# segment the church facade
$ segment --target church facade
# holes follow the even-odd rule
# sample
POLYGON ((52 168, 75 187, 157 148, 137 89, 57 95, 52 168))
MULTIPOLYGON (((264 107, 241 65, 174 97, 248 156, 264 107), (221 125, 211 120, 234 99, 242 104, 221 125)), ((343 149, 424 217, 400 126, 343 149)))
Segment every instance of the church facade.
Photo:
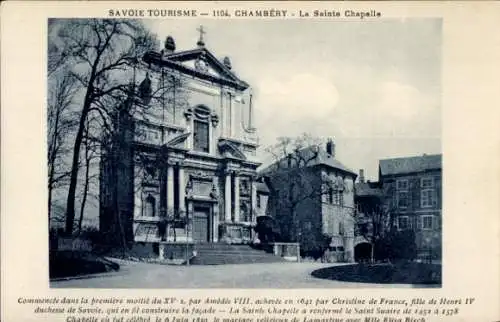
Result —
POLYGON ((116 133, 109 137, 102 157, 100 169, 100 230, 120 243, 214 243, 218 242, 247 243, 253 239, 253 226, 256 220, 257 187, 256 170, 260 164, 256 158, 258 138, 253 122, 252 92, 249 85, 234 74, 229 58, 219 59, 207 49, 202 34, 194 50, 176 51, 174 39, 169 36, 160 52, 147 52, 142 58, 142 67, 133 71, 134 83, 134 97, 118 110, 113 121, 116 133))

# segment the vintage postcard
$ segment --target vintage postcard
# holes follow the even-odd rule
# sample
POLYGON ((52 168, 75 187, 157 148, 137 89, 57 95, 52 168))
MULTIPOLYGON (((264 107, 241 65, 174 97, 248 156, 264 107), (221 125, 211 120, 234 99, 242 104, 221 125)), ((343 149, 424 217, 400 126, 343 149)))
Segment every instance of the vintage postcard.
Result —
POLYGON ((498 4, 490 2, 441 3, 437 2, 253 2, 132 3, 106 2, 29 2, 2 4, 2 321, 132 322, 332 322, 500 321, 499 221, 500 171, 498 124, 500 36, 493 31, 500 17, 498 4))

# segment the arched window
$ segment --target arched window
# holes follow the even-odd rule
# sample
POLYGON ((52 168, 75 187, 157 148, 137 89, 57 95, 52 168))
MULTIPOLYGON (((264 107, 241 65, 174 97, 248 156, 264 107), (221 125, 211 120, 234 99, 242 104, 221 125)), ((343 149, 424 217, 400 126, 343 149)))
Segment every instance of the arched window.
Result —
POLYGON ((156 201, 154 197, 150 195, 148 195, 148 196, 146 199, 145 206, 145 210, 144 215, 148 217, 154 217, 156 214, 156 201))

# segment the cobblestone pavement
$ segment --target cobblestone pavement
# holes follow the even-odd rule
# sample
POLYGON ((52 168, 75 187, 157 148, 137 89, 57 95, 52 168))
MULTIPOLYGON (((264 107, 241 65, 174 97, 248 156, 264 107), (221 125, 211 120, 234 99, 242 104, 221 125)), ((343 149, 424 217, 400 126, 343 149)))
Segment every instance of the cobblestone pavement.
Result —
POLYGON ((58 288, 183 288, 362 288, 385 287, 413 287, 411 285, 377 284, 353 283, 320 279, 310 276, 311 272, 317 269, 334 265, 334 264, 313 263, 309 262, 299 263, 277 263, 255 264, 222 265, 212 266, 173 266, 114 260, 120 264, 121 268, 119 272, 86 278, 70 279, 50 282, 51 287, 58 288))

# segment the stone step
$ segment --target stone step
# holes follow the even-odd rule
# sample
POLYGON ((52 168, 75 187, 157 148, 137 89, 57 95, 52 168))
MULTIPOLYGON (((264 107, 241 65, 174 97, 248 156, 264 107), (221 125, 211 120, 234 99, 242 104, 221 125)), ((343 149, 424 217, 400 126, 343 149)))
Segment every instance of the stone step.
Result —
POLYGON ((195 244, 196 247, 208 249, 242 249, 251 248, 251 246, 249 245, 236 245, 232 244, 216 243, 201 243, 199 244, 195 244))
POLYGON ((243 252, 249 254, 271 254, 273 253, 268 253, 264 251, 252 250, 251 249, 247 250, 241 250, 229 249, 225 250, 215 249, 203 249, 195 248, 196 251, 200 253, 222 253, 220 254, 234 253, 238 254, 243 252))
POLYGON ((255 249, 247 245, 239 245, 219 244, 215 243, 213 244, 197 244, 195 247, 197 254, 189 263, 193 265, 212 265, 235 264, 262 263, 283 262, 287 262, 282 258, 261 250, 255 249))
POLYGON ((231 257, 227 256, 225 257, 217 257, 219 258, 211 257, 197 257, 193 258, 190 262, 191 265, 212 265, 235 264, 239 264, 260 263, 265 263, 286 262, 278 257, 272 259, 268 258, 256 258, 254 259, 246 257, 240 258, 242 257, 231 257))

